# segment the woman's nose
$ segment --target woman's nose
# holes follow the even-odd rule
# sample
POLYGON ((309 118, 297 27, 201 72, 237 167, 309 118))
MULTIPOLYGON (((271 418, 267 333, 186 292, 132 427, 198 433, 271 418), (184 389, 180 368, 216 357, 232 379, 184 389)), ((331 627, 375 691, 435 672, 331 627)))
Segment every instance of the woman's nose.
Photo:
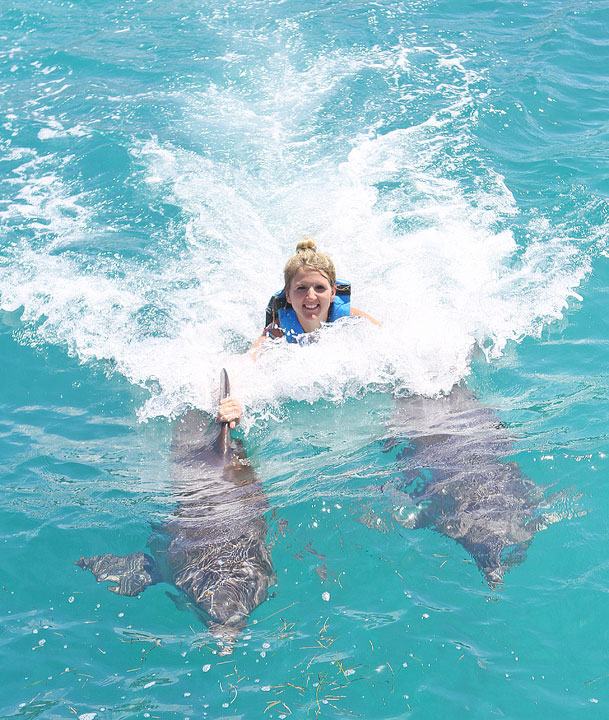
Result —
POLYGON ((310 287, 307 292, 306 297, 307 298, 315 299, 316 295, 314 288, 310 287))

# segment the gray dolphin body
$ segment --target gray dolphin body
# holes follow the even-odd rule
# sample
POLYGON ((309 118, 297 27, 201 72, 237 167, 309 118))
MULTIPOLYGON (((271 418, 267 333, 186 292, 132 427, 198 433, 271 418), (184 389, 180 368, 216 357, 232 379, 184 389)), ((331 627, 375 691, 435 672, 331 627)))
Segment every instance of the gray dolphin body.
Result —
POLYGON ((508 432, 492 410, 482 405, 468 389, 456 385, 449 395, 435 399, 415 396, 398 401, 391 429, 391 438, 386 444, 386 450, 397 450, 398 478, 385 483, 381 489, 390 500, 393 521, 408 528, 431 528, 453 539, 468 551, 492 588, 502 584, 505 573, 524 559, 526 550, 537 531, 544 528, 557 518, 543 512, 549 502, 544 490, 524 475, 517 464, 502 459, 513 452, 508 432))
MULTIPOLYGON (((79 559, 76 564, 91 571, 98 581, 113 581, 110 591, 129 596, 137 595, 150 585, 162 581, 168 582, 184 592, 201 613, 212 634, 223 643, 227 653, 235 637, 246 624, 248 614, 266 599, 269 586, 274 582, 273 564, 266 538, 268 530, 264 515, 268 505, 263 489, 242 449, 231 436, 227 424, 218 424, 198 411, 189 410, 175 424, 172 451, 172 488, 178 501, 175 513, 153 535, 148 543, 154 556, 139 551, 126 556, 108 554, 79 559)), ((223 370, 223 398, 228 394, 228 378, 223 370)))

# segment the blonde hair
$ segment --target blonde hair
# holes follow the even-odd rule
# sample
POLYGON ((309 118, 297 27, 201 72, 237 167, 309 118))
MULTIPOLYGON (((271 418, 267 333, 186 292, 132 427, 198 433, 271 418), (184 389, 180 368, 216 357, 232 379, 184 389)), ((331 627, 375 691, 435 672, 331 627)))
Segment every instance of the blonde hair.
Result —
POLYGON ((315 240, 309 237, 298 243, 295 254, 288 260, 284 268, 284 273, 285 289, 289 290, 290 283, 300 268, 305 267, 318 271, 327 278, 333 288, 336 284, 336 272, 333 262, 329 256, 322 253, 318 252, 315 240))

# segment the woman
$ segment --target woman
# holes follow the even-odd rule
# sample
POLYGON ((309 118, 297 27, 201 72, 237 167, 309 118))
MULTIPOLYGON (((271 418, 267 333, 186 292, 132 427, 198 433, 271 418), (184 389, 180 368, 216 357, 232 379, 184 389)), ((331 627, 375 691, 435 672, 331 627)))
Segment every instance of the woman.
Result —
MULTIPOLYGON (((296 254, 289 259, 284 268, 284 288, 272 296, 266 311, 266 326, 261 337, 255 342, 250 351, 255 357, 259 348, 267 337, 285 337, 288 342, 299 343, 307 334, 315 332, 325 323, 330 323, 347 316, 363 316, 375 324, 381 325, 369 315, 350 306, 350 285, 337 280, 334 265, 330 257, 317 251, 314 239, 308 238, 298 244, 296 254)), ((235 398, 229 396, 221 401, 217 419, 221 422, 229 422, 232 430, 242 413, 241 406, 235 398)))

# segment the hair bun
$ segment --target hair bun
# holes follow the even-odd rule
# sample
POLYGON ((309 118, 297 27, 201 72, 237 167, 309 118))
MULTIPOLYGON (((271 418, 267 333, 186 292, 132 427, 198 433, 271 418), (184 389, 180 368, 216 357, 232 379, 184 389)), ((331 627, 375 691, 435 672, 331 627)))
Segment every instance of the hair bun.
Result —
POLYGON ((311 250, 316 251, 317 247, 316 243, 314 239, 309 237, 298 243, 296 250, 298 252, 303 252, 310 249, 311 250))
POLYGON ((290 286, 293 279, 297 272, 302 268, 319 272, 326 277, 333 288, 336 283, 336 273, 334 265, 330 257, 317 251, 317 246, 315 240, 308 236, 297 244, 296 253, 287 262, 284 268, 284 288, 290 291, 290 286))

